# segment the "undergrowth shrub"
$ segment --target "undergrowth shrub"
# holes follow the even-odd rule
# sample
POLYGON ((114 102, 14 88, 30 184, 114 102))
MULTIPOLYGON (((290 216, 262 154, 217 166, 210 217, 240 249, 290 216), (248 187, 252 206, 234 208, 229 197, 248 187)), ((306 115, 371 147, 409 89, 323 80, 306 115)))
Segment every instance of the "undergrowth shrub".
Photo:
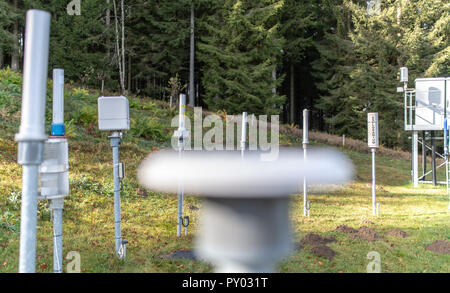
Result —
POLYGON ((139 138, 151 139, 159 141, 166 141, 170 137, 163 132, 165 128, 158 120, 154 119, 149 119, 147 116, 137 115, 136 118, 131 118, 131 125, 129 133, 132 137, 139 138))

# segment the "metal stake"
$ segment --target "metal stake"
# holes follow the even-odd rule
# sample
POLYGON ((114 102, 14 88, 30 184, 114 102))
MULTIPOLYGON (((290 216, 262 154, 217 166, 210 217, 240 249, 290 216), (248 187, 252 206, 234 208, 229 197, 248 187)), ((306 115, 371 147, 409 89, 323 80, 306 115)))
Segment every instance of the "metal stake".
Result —
MULTIPOLYGON (((186 94, 180 94, 179 101, 180 101, 179 108, 179 127, 177 131, 176 130, 174 135, 178 137, 178 156, 180 161, 182 160, 184 152, 184 148, 185 140, 188 136, 188 133, 185 127, 186 103, 186 94)), ((183 183, 179 181, 178 188, 178 201, 177 224, 177 237, 181 237, 182 226, 184 226, 183 221, 183 210, 184 190, 183 183)), ((185 226, 185 235, 187 235, 187 226, 185 226)))
MULTIPOLYGON (((183 187, 183 183, 179 181, 178 190, 178 203, 177 232, 177 237, 181 237, 181 233, 183 222, 183 202, 184 198, 183 187)), ((180 137, 179 144, 179 159, 181 160, 183 156, 183 139, 184 138, 180 137)))
POLYGON ((36 246, 36 236, 37 214, 37 205, 38 173, 38 165, 23 165, 22 197, 21 206, 21 215, 20 238, 19 267, 19 273, 35 273, 36 246))
POLYGON ((418 187, 418 131, 413 131, 412 142, 412 173, 413 185, 414 187, 418 187))
MULTIPOLYGON (((305 109, 303 111, 303 145, 304 161, 306 164, 307 158, 307 147, 309 143, 308 134, 308 124, 309 120, 308 118, 309 110, 305 109)), ((303 215, 305 216, 309 215, 310 212, 308 206, 307 208, 308 198, 307 192, 308 190, 307 186, 306 175, 303 179, 303 215)))
POLYGON ((247 112, 243 112, 242 115, 241 141, 240 143, 241 145, 241 158, 244 159, 244 154, 246 146, 246 130, 247 116, 247 112))
POLYGON ((114 208, 115 230, 115 250, 120 259, 124 259, 124 249, 122 246, 127 244, 122 242, 121 229, 121 208, 120 199, 121 181, 119 177, 119 151, 120 141, 122 136, 122 132, 113 132, 110 137, 110 144, 112 148, 113 154, 113 167, 114 189, 114 208))
POLYGON ((426 164, 426 155, 427 157, 426 150, 426 135, 425 131, 422 131, 422 163, 423 175, 422 180, 426 181, 426 175, 425 177, 427 167, 426 164))
POLYGON ((375 165, 375 156, 376 148, 371 148, 372 156, 372 200, 373 214, 374 216, 377 215, 376 198, 376 184, 375 165))
POLYGON ((54 273, 63 273, 62 259, 63 261, 63 255, 62 251, 63 247, 62 231, 63 232, 62 225, 64 198, 57 198, 59 199, 54 199, 50 201, 50 207, 52 211, 53 223, 53 235, 54 249, 53 253, 54 273))
POLYGON ((433 186, 436 186, 437 184, 436 171, 436 152, 434 135, 435 135, 434 131, 431 131, 431 136, 432 154, 432 176, 433 186))

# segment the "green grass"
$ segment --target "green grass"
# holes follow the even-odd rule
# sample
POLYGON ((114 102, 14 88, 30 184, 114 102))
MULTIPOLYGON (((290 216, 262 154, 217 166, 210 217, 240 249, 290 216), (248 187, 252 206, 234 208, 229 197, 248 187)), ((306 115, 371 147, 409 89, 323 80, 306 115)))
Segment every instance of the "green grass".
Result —
MULTIPOLYGON (((81 272, 210 272, 213 268, 208 264, 198 261, 165 259, 160 256, 178 249, 192 249, 200 211, 185 209, 191 220, 190 236, 177 239, 176 232, 177 197, 173 194, 161 194, 142 189, 136 181, 136 168, 144 157, 157 148, 169 147, 170 135, 174 129, 169 127, 171 118, 176 112, 163 103, 147 99, 130 98, 132 107, 131 116, 147 117, 158 130, 139 135, 140 131, 126 135, 120 151, 121 161, 126 163, 126 174, 122 196, 122 228, 123 238, 129 241, 126 261, 119 261, 114 255, 114 226, 112 184, 112 154, 106 134, 98 132, 91 124, 96 114, 89 110, 79 117, 72 113, 82 104, 86 107, 95 107, 98 93, 83 91, 79 89, 66 89, 66 99, 76 96, 71 102, 66 102, 66 112, 71 119, 69 147, 70 181, 70 197, 65 199, 64 222, 64 257, 70 251, 78 251, 81 256, 81 272)), ((368 263, 367 254, 371 251, 380 252, 382 272, 450 272, 450 255, 438 254, 425 250, 425 246, 436 240, 450 240, 450 216, 445 188, 423 185, 414 189, 410 183, 410 162, 390 157, 377 156, 377 199, 380 203, 380 217, 371 216, 371 184, 370 153, 342 150, 353 160, 357 173, 357 179, 345 186, 332 186, 327 189, 314 189, 309 197, 312 204, 311 217, 302 217, 302 196, 292 196, 291 214, 295 242, 310 232, 336 236, 337 242, 327 245, 338 253, 331 261, 310 253, 308 246, 284 259, 278 266, 279 272, 365 272, 368 263), (376 223, 372 226, 385 240, 370 242, 359 239, 351 239, 345 234, 332 231, 342 223, 359 229, 365 219, 376 223), (390 237, 385 234, 390 228, 399 228, 408 233, 409 237, 400 239, 390 237)), ((18 272, 20 212, 21 168, 17 163, 17 145, 13 138, 18 129, 20 115, 12 110, 13 104, 5 97, 11 92, 0 80, 0 126, 5 133, 0 137, 0 272, 18 272)), ((52 226, 47 202, 39 202, 39 212, 36 272, 52 272, 52 226)), ((281 144, 298 146, 301 140, 297 137, 282 135, 281 144)), ((185 206, 192 205, 202 208, 202 199, 186 196, 185 206)), ((10 83, 19 83, 16 78, 0 71, 0 76, 8 75, 10 83)), ((313 142, 317 146, 324 146, 313 142)))

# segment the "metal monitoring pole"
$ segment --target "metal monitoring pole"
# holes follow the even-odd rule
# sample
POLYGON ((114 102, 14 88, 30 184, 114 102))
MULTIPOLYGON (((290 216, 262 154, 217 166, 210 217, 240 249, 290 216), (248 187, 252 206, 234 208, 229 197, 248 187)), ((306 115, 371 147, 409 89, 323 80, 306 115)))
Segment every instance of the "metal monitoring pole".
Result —
POLYGON ((432 180, 433 186, 436 186, 437 184, 436 171, 436 156, 435 137, 435 132, 433 131, 431 131, 431 139, 432 157, 432 180))
MULTIPOLYGON (((405 130, 412 130, 411 145, 412 160, 411 161, 411 176, 414 188, 418 186, 418 131, 414 129, 413 112, 413 108, 412 100, 413 100, 411 91, 408 91, 407 85, 408 83, 408 67, 400 67, 400 80, 403 84, 403 88, 401 87, 397 88, 397 92, 404 92, 404 100, 405 108, 404 115, 405 125, 405 130), (408 93, 410 97, 408 101, 408 93)), ((422 145, 425 146, 425 140, 422 145)))
POLYGON ((422 180, 426 181, 426 168, 427 170, 426 159, 427 159, 426 156, 426 135, 425 131, 422 131, 422 171, 423 175, 422 176, 422 180))
MULTIPOLYGON (((308 135, 309 123, 309 110, 305 109, 303 111, 303 139, 302 143, 303 145, 304 159, 305 163, 307 159, 307 146, 309 143, 308 135)), ((309 216, 310 214, 310 202, 308 202, 307 193, 307 185, 306 176, 304 176, 303 181, 303 215, 305 216, 309 216)))
POLYGON ((247 127, 246 128, 247 120, 247 112, 243 112, 242 115, 241 135, 241 140, 240 144, 241 148, 241 158, 244 159, 244 154, 246 146, 246 135, 247 135, 246 131, 247 127))
MULTIPOLYGON (((446 188, 447 194, 448 196, 449 186, 449 179, 448 156, 448 140, 447 142, 448 136, 447 132, 448 128, 448 123, 446 114, 445 113, 444 122, 444 127, 443 131, 444 133, 444 152, 446 171, 446 188)), ((449 207, 450 209, 450 204, 449 207)))
MULTIPOLYGON (((184 145, 186 140, 189 136, 189 134, 185 127, 186 105, 186 94, 180 94, 179 99, 179 128, 174 132, 174 136, 178 138, 178 150, 179 154, 178 156, 180 160, 183 158, 184 150, 184 145)), ((185 229, 185 235, 187 235, 187 228, 189 224, 189 216, 183 217, 183 210, 184 190, 183 183, 179 181, 178 188, 178 201, 177 224, 177 237, 181 236, 182 225, 185 229)))
POLYGON ((122 243, 121 228, 121 208, 120 204, 121 178, 119 175, 119 171, 122 166, 119 161, 119 149, 122 133, 115 131, 109 136, 110 140, 110 144, 112 148, 113 154, 113 169, 114 191, 114 210, 115 232, 115 248, 116 252, 120 258, 124 258, 125 251, 123 246, 127 243, 122 243))
POLYGON ((413 186, 416 187, 418 186, 418 160, 418 131, 414 130, 413 132, 412 139, 412 176, 413 186))
MULTIPOLYGON (((51 134, 64 136, 65 132, 63 115, 64 113, 64 69, 53 69, 53 121, 51 134), (62 131, 58 130, 62 128, 62 131)), ((63 273, 62 262, 63 255, 62 250, 63 246, 62 231, 63 233, 62 225, 64 201, 63 198, 57 198, 50 201, 50 207, 53 212, 53 226, 54 248, 53 255, 54 253, 54 273, 63 273)), ((66 156, 68 160, 68 154, 66 156)), ((68 175, 67 180, 68 182, 68 175)))
POLYGON ((378 211, 379 203, 376 202, 376 185, 375 162, 375 154, 376 150, 379 146, 378 120, 378 113, 368 113, 368 145, 371 150, 372 156, 372 212, 373 216, 378 215, 378 211))
POLYGON ((113 170, 114 192, 114 211, 115 233, 115 249, 117 256, 121 259, 125 259, 126 255, 126 248, 127 240, 122 240, 121 231, 121 213, 120 194, 122 183, 124 176, 124 164, 119 162, 119 147, 121 142, 122 134, 121 130, 128 130, 130 125, 129 114, 129 103, 127 98, 123 96, 113 97, 102 97, 104 96, 98 98, 98 117, 99 129, 103 131, 112 131, 112 133, 109 137, 113 153, 113 170))
MULTIPOLYGON (((444 146, 445 166, 446 181, 447 189, 447 197, 449 197, 448 209, 450 210, 450 203, 449 188, 449 184, 448 180, 450 179, 449 177, 450 177, 448 173, 450 171, 448 167, 448 162, 449 150, 448 152, 449 142, 446 140, 450 138, 448 135, 448 127, 447 114, 447 110, 445 111, 444 126, 444 146)), ((447 81, 445 82, 444 93, 444 97, 447 97, 447 81)))
POLYGON ((49 44, 50 20, 50 13, 45 11, 32 9, 27 11, 26 21, 22 100, 20 132, 14 137, 18 144, 18 163, 23 166, 21 211, 20 241, 19 264, 19 273, 35 273, 37 208, 38 186, 38 170, 43 156, 44 142, 47 138, 45 131, 45 109, 49 44))
POLYGON ((53 69, 53 119, 51 127, 51 135, 45 143, 44 149, 43 160, 39 168, 41 185, 41 189, 39 199, 46 199, 50 201, 50 209, 52 210, 53 226, 54 249, 53 253, 54 257, 54 273, 63 273, 62 262, 63 255, 62 252, 62 220, 64 204, 64 199, 69 193, 69 180, 68 147, 68 143, 65 136, 64 113, 64 69, 53 69))

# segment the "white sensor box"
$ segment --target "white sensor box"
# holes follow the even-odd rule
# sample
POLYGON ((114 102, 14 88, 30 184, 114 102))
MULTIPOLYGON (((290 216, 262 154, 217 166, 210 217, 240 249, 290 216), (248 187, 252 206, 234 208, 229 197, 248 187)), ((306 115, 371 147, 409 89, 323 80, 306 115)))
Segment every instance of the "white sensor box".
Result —
POLYGON ((123 96, 115 96, 105 97, 103 96, 98 98, 98 118, 99 130, 107 131, 124 130, 129 130, 130 126, 129 113, 129 102, 127 98, 123 96))

